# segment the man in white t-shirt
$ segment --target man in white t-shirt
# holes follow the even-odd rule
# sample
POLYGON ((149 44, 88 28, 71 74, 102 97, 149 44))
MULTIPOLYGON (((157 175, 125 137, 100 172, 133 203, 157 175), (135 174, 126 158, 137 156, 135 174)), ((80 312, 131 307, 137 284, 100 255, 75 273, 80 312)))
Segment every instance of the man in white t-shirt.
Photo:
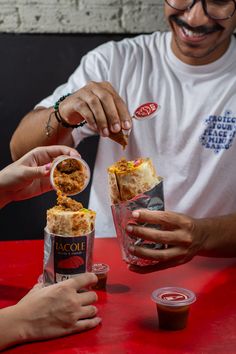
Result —
POLYGON ((158 32, 116 42, 110 42, 100 46, 86 55, 67 83, 57 88, 51 96, 41 101, 34 110, 24 117, 11 139, 11 152, 14 160, 34 146, 60 143, 77 146, 83 139, 94 134, 100 134, 91 190, 89 206, 97 211, 96 236, 113 236, 115 232, 113 226, 107 189, 107 167, 124 156, 128 159, 134 159, 141 156, 152 158, 159 175, 164 177, 165 208, 173 212, 146 212, 140 216, 147 219, 154 216, 157 223, 162 223, 164 218, 172 231, 161 231, 128 227, 129 232, 174 245, 165 250, 157 251, 137 248, 129 250, 135 254, 160 260, 161 267, 176 265, 188 261, 197 253, 208 253, 206 242, 208 235, 233 237, 234 229, 231 215, 225 222, 222 231, 218 224, 222 221, 221 215, 236 213, 236 184, 234 158, 236 151, 236 40, 233 35, 236 24, 236 1, 199 1, 165 0, 165 14, 170 24, 171 32, 165 33, 158 32), (130 118, 140 105, 151 102, 160 105, 161 109, 156 111, 153 118, 141 121, 130 118), (120 129, 131 130, 128 146, 124 152, 118 144, 109 139, 110 132, 117 133, 120 129), (88 124, 74 128, 86 119, 88 124), (180 215, 176 212, 192 216, 180 215))

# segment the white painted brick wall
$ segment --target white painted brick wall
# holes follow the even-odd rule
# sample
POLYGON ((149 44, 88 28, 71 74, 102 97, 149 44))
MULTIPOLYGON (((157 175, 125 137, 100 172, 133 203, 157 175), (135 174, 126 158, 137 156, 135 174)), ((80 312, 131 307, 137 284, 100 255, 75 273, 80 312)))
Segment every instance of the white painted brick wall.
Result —
POLYGON ((167 27, 163 17, 163 6, 164 0, 0 0, 0 32, 15 33, 142 33, 151 32, 157 30, 166 30, 167 27))

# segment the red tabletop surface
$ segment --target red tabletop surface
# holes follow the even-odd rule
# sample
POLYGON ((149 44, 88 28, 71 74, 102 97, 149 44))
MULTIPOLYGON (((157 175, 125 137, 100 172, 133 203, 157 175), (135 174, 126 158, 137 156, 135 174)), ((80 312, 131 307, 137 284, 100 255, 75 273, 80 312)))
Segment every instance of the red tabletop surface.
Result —
MULTIPOLYGON (((126 264, 122 261, 118 243, 115 238, 109 239, 95 239, 94 261, 101 261, 109 264, 111 269, 109 273, 107 291, 97 291, 99 298, 98 304, 99 314, 103 320, 101 325, 93 330, 57 339, 21 345, 7 350, 7 353, 20 353, 24 354, 45 353, 80 353, 84 354, 93 353, 105 354, 142 353, 202 353, 236 353, 236 259, 227 259, 196 257, 190 262, 181 266, 146 275, 136 274, 128 270, 126 264), (151 294, 154 289, 165 286, 178 286, 190 289, 196 293, 197 301, 192 305, 187 328, 177 331, 166 331, 158 329, 158 323, 155 304, 151 301, 151 294)), ((37 281, 38 276, 42 273, 43 245, 43 240, 32 241, 18 241, 0 242, 0 262, 1 266, 0 285, 0 307, 15 304, 37 281)))

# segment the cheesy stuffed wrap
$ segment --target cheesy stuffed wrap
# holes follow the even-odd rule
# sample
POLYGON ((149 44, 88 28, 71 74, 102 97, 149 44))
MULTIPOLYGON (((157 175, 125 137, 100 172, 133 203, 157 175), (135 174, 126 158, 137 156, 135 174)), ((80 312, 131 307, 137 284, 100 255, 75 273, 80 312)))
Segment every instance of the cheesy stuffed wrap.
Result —
MULTIPOLYGON (((130 254, 128 250, 130 245, 136 244, 137 245, 154 249, 158 248, 159 249, 164 247, 164 245, 132 237, 127 234, 126 229, 127 224, 136 221, 132 219, 132 211, 138 209, 146 208, 152 210, 164 210, 163 179, 159 176, 157 174, 150 158, 140 158, 135 160, 129 161, 122 159, 108 168, 108 181, 112 212, 114 224, 119 242, 120 242, 123 259, 128 263, 143 266, 150 265, 158 262, 139 258, 130 254)), ((150 227, 159 227, 156 225, 144 225, 150 227)))
POLYGON ((90 272, 92 269, 93 247, 94 241, 94 232, 96 213, 92 210, 83 208, 82 204, 68 197, 58 193, 58 204, 47 211, 47 224, 44 233, 44 264, 43 281, 46 286, 72 277, 85 272, 90 272))
POLYGON ((138 195, 152 188, 160 182, 160 177, 157 176, 155 169, 152 162, 150 158, 141 158, 131 161, 127 161, 126 159, 122 159, 108 168, 108 181, 110 198, 113 205, 120 202, 129 200, 138 195))

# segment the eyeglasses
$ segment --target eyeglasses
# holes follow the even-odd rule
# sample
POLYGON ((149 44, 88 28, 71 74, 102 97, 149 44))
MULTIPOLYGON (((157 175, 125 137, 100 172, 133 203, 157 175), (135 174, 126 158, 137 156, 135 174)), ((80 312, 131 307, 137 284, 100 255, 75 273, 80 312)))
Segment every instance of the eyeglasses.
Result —
MULTIPOLYGON (((230 18, 234 15, 236 8, 236 4, 235 0, 199 0, 201 1, 204 12, 209 18, 217 20, 225 20, 230 18)), ((177 10, 182 11, 190 10, 195 4, 197 0, 165 0, 166 3, 171 7, 177 10)))

